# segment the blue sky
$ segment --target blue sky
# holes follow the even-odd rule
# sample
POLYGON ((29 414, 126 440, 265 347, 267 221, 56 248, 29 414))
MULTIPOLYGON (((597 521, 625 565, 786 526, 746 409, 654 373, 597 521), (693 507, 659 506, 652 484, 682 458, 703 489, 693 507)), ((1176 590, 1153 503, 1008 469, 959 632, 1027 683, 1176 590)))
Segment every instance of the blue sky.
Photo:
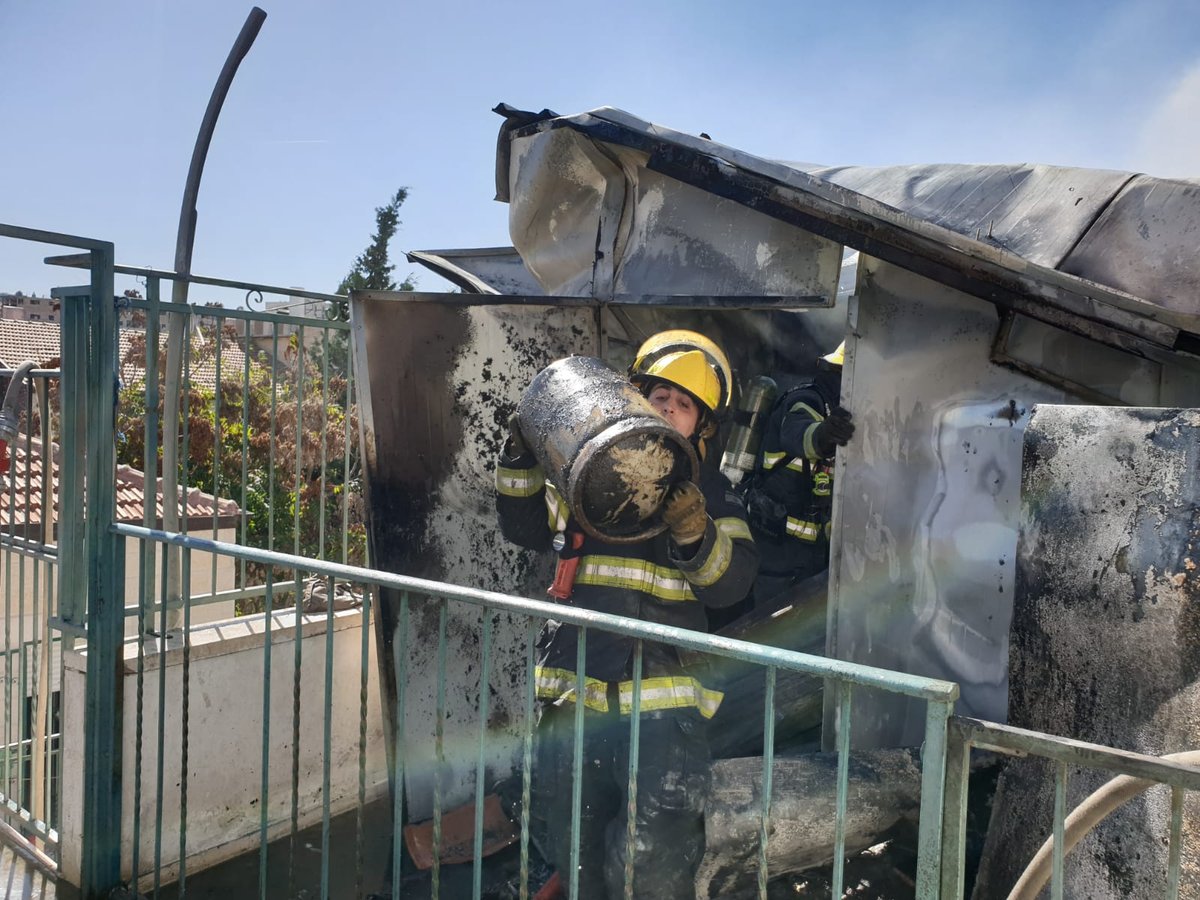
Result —
MULTIPOLYGON (((767 157, 835 164, 930 162, 1041 162, 1200 177, 1200 13, 1190 0, 1119 2, 782 2, 515 2, 458 0, 416 4, 370 0, 263 0, 268 18, 230 93, 210 151, 201 189, 194 272, 332 291, 370 237, 374 211, 399 185, 411 188, 393 250, 508 244, 506 207, 494 202, 495 103, 572 113, 606 104, 767 157)), ((113 240, 119 262, 171 268, 182 187, 197 128, 217 73, 251 5, 227 0, 0 1, 0 221, 113 240)), ((78 283, 78 275, 39 262, 50 250, 0 239, 0 290, 45 293, 53 285, 78 283)), ((191 300, 240 299, 197 288, 191 300)), ((419 275, 419 287, 442 289, 434 275, 419 275)))

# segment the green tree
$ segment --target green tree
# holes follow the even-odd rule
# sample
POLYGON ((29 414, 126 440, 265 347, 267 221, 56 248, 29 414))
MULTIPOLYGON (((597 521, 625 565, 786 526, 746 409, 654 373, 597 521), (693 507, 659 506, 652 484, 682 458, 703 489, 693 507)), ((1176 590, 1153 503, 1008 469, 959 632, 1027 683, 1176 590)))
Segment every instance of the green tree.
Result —
MULTIPOLYGON (((219 335, 210 318, 200 315, 189 343, 193 361, 215 358, 218 343, 239 345, 251 358, 244 369, 217 372, 215 388, 190 382, 182 400, 188 453, 180 462, 180 482, 241 503, 246 520, 246 545, 357 564, 365 563, 366 539, 362 493, 361 461, 354 437, 358 432, 358 406, 352 402, 347 331, 335 330, 315 346, 305 347, 292 335, 275 358, 259 352, 229 323, 219 335)), ((398 213, 409 192, 401 187, 385 205, 376 209, 376 232, 337 289, 342 294, 354 289, 413 290, 410 279, 396 283, 388 246, 400 223, 398 213)), ((146 445, 145 337, 131 343, 121 358, 123 388, 118 403, 118 428, 123 437, 118 449, 118 461, 141 469, 146 445)), ((246 568, 247 584, 261 584, 266 574, 261 566, 251 565, 246 568)), ((330 319, 348 320, 349 308, 344 300, 326 311, 330 319)), ((241 603, 239 612, 258 611, 262 603, 241 603)), ((160 390, 158 447, 161 466, 161 394, 160 390)), ((290 573, 277 571, 277 580, 286 580, 290 573)))
MULTIPOLYGON (((400 223, 398 212, 408 196, 408 188, 400 187, 388 203, 375 209, 376 229, 367 248, 358 256, 349 272, 336 289, 337 294, 347 294, 352 290, 394 290, 411 291, 415 286, 408 277, 398 284, 393 278, 395 266, 389 259, 389 245, 400 223)), ((341 300, 334 311, 334 317, 344 321, 348 320, 348 303, 341 300)))
MULTIPOLYGON (((398 283, 393 278, 395 267, 389 256, 389 245, 400 223, 399 212, 408 195, 408 189, 403 187, 397 190, 388 203, 375 209, 376 229, 367 248, 356 258, 349 272, 337 287, 336 293, 346 295, 352 290, 360 289, 412 291, 415 283, 408 277, 398 283)), ((346 332, 338 331, 330 334, 328 341, 328 368, 333 378, 340 378, 348 374, 350 365, 349 339, 346 332)), ((349 301, 342 300, 330 305, 326 311, 327 318, 344 322, 349 320, 349 301)), ((318 347, 313 352, 318 369, 324 366, 324 351, 318 347)))
MULTIPOLYGON (((292 335, 276 360, 244 344, 233 326, 226 324, 220 336, 207 318, 200 318, 189 342, 193 360, 214 359, 219 339, 227 347, 242 346, 252 357, 246 366, 224 364, 218 389, 190 381, 180 404, 185 416, 186 455, 181 457, 179 482, 240 503, 245 517, 245 532, 238 536, 249 546, 356 564, 365 563, 365 537, 358 456, 353 444, 358 431, 357 406, 347 403, 345 379, 333 380, 292 335)), ((146 444, 145 338, 133 340, 121 359, 123 387, 119 395, 117 427, 122 437, 117 449, 118 462, 142 469, 146 444)), ((253 563, 246 569, 246 586, 263 583, 266 569, 253 563)), ((261 601, 240 602, 239 613, 261 611, 261 601)), ((158 461, 161 466, 161 391, 159 407, 158 461)), ((288 580, 291 572, 276 571, 276 581, 288 580)), ((276 603, 290 605, 295 599, 283 594, 276 603)))

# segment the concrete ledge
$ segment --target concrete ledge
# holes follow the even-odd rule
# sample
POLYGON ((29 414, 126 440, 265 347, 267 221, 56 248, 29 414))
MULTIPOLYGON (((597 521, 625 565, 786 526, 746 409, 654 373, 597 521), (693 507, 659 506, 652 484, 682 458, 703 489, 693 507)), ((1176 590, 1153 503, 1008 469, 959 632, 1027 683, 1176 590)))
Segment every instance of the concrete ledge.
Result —
MULTIPOLYGON (((183 646, 178 640, 147 642, 139 701, 136 639, 126 643, 124 677, 123 805, 121 847, 123 878, 152 876, 155 865, 155 825, 161 800, 160 873, 168 881, 179 871, 181 828, 186 827, 186 866, 191 873, 257 848, 265 802, 269 840, 289 831, 295 792, 299 829, 321 822, 323 804, 325 709, 330 704, 329 804, 332 816, 353 809, 358 802, 363 611, 357 609, 334 612, 331 635, 324 612, 299 616, 289 609, 271 613, 269 713, 264 717, 267 616, 260 614, 193 627, 188 663, 187 718, 183 714, 183 646), (138 873, 133 872, 135 785, 139 785, 138 873), (326 650, 333 648, 332 686, 326 687, 326 650), (265 796, 263 789, 264 741, 267 764, 265 796), (187 779, 183 779, 185 746, 187 779)), ((63 719, 63 786, 60 869, 63 880, 78 885, 81 843, 84 695, 87 650, 64 654, 63 719)), ((386 794, 387 774, 374 642, 368 632, 365 792, 368 803, 386 794)))

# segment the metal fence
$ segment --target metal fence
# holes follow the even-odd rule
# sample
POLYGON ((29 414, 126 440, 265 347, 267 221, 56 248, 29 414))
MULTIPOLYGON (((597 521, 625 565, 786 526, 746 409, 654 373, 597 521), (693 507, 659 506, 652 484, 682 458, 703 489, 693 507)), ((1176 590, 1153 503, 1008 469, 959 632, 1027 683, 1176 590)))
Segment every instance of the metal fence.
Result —
MULTIPOLYGON (((1062 900, 1066 886, 1064 857, 1096 824, 1126 802, 1156 786, 1170 787, 1170 809, 1166 840, 1165 898, 1179 898, 1183 840, 1183 807, 1185 791, 1200 790, 1200 753, 1190 752, 1160 758, 1038 732, 958 716, 950 719, 946 784, 941 897, 962 898, 967 887, 965 877, 966 831, 971 750, 991 751, 1007 757, 1035 759, 1053 767, 1054 805, 1048 838, 1023 871, 1009 895, 1010 900, 1033 900, 1041 895, 1049 882, 1051 900, 1062 900), (1117 776, 1070 813, 1067 807, 1068 772, 1072 768, 1093 772, 1107 772, 1117 776)), ((1124 864, 1130 868, 1155 866, 1154 859, 1127 859, 1124 864)), ((1034 831, 1042 826, 1040 822, 1026 821, 1025 826, 1034 831)))
POLYGON ((61 642, 49 629, 56 610, 58 545, 53 516, 46 513, 54 505, 56 460, 52 448, 51 389, 57 386, 58 371, 3 369, 0 378, 7 384, 20 375, 10 396, 22 424, 16 439, 3 449, 9 477, 0 495, 0 549, 3 559, 4 640, 3 645, 3 745, 0 754, 0 815, 8 836, 24 836, 41 856, 52 860, 57 856, 61 767, 59 688, 61 684, 61 642))
MULTIPOLYGON (((549 618, 581 627, 577 696, 582 695, 587 633, 613 632, 636 639, 629 781, 638 778, 641 642, 652 641, 761 666, 764 679, 762 785, 756 872, 758 897, 767 897, 773 794, 776 675, 785 669, 821 678, 836 696, 836 814, 831 894, 844 893, 853 698, 864 689, 918 698, 926 707, 915 889, 919 898, 962 897, 967 764, 972 746, 1094 765, 1172 785, 1171 886, 1178 887, 1181 793, 1200 784, 1194 768, 951 717, 958 688, 953 684, 512 596, 367 569, 358 488, 354 387, 343 321, 162 302, 159 286, 173 274, 115 266, 111 244, 0 225, 0 236, 78 247, 88 255, 60 261, 90 269, 88 288, 56 292, 63 305, 59 419, 58 535, 23 533, 10 522, 3 535, 6 611, 4 784, 0 815, 49 852, 46 864, 71 874, 92 898, 125 881, 156 897, 181 897, 216 878, 218 860, 240 857, 235 896, 356 896, 383 889, 398 897, 416 874, 402 842, 408 768, 446 766, 446 618, 452 604, 479 609, 477 733, 469 894, 482 897, 489 681, 494 675, 493 615, 504 614, 524 622, 525 709, 509 727, 519 736, 520 809, 529 810, 534 723, 534 639, 549 618), (435 697, 408 696, 408 615, 416 610, 439 619, 435 697), (407 757, 406 713, 414 702, 436 705, 431 760, 407 757), (380 588, 398 592, 400 623, 388 648, 372 641, 372 606, 380 588), (117 474, 119 461, 143 472, 141 521, 121 520, 117 474), (397 683, 392 715, 381 715, 375 687, 379 654, 397 683), (145 295, 112 300, 117 271, 144 277, 145 295), (122 332, 119 317, 137 321, 137 334, 122 332), (164 315, 186 324, 163 333, 164 315), (178 431, 163 426, 178 411, 178 431), (57 719, 52 693, 62 690, 57 719)), ((444 812, 435 776, 431 896, 464 896, 442 859, 444 812)), ((584 710, 578 703, 574 723, 573 834, 579 834, 584 710)), ((525 813, 519 829, 519 896, 530 897, 531 829, 525 813)), ((1054 896, 1061 896, 1064 792, 1060 773, 1053 859, 1054 896)), ((192 276, 190 282, 295 297, 287 289, 192 276)), ((38 392, 43 421, 53 421, 49 390, 38 392)), ((299 291, 322 304, 340 298, 299 291)), ((579 867, 572 866, 567 887, 574 893, 579 867)), ((11 510, 20 488, 8 484, 11 510)), ((45 385, 59 373, 38 372, 45 385)))
MULTIPOLYGON (((521 809, 530 809, 530 762, 534 730, 533 643, 541 624, 551 618, 589 630, 621 634, 643 641, 659 641, 712 655, 762 665, 767 686, 764 710, 763 803, 758 864, 759 896, 766 897, 767 858, 774 758, 771 732, 775 718, 772 687, 778 670, 787 669, 823 678, 839 687, 838 769, 837 788, 838 825, 834 848, 834 896, 841 896, 853 691, 860 687, 923 699, 927 706, 926 729, 922 753, 922 792, 916 884, 917 897, 937 897, 941 866, 941 822, 947 725, 958 689, 951 684, 575 608, 331 563, 318 563, 306 559, 133 526, 114 525, 116 535, 222 555, 276 569, 301 568, 327 579, 332 588, 337 582, 401 591, 401 622, 415 604, 434 604, 444 622, 448 603, 460 602, 482 607, 478 665, 484 675, 476 709, 479 722, 473 843, 472 896, 481 897, 485 770, 484 751, 488 738, 487 683, 492 649, 490 612, 504 612, 527 617, 526 710, 519 726, 523 748, 521 809)), ((398 687, 394 747, 405 745, 407 628, 398 629, 394 657, 398 687)), ((328 806, 323 807, 320 828, 321 859, 319 896, 332 896, 330 847, 332 820, 328 806)), ((390 863, 392 896, 400 896, 406 872, 400 829, 393 829, 390 863)), ((406 760, 403 753, 395 753, 392 762, 393 814, 402 822, 406 760)), ((270 895, 269 823, 264 817, 259 848, 259 895, 270 895)), ((442 628, 437 649, 439 718, 444 718, 446 637, 442 628)), ((325 707, 322 797, 330 794, 329 748, 332 740, 329 707, 325 707)), ((360 820, 355 836, 355 895, 362 896, 364 838, 360 820)), ((639 651, 635 659, 631 746, 636 746, 640 704, 639 651)), ((529 828, 526 818, 521 829, 521 885, 528 891, 529 828)), ((575 753, 573 832, 578 833, 582 757, 575 753)), ((440 874, 442 866, 434 849, 432 874, 433 896, 459 896, 441 893, 440 874)), ((577 703, 574 741, 578 749, 585 726, 584 706, 577 703)), ((440 845, 441 804, 434 799, 434 848, 440 845)), ((359 784, 365 784, 365 736, 358 745, 359 784)), ((271 641, 263 640, 264 669, 270 671, 271 641)), ((446 752, 440 728, 434 740, 438 760, 446 752)), ((584 696, 582 660, 578 666, 578 696, 584 696)), ((270 804, 265 781, 260 801, 263 810, 270 804)), ((264 706, 269 703, 270 681, 263 685, 264 706)), ((570 890, 576 891, 577 870, 570 875, 570 890)), ((327 685, 333 685, 332 668, 326 668, 327 685)), ((629 777, 637 779, 636 754, 629 777)), ((269 754, 266 731, 261 752, 269 754)), ((330 625, 334 614, 332 606, 326 612, 330 625)), ((358 698, 365 704, 365 683, 358 698)), ((359 817, 366 798, 360 794, 359 817)))

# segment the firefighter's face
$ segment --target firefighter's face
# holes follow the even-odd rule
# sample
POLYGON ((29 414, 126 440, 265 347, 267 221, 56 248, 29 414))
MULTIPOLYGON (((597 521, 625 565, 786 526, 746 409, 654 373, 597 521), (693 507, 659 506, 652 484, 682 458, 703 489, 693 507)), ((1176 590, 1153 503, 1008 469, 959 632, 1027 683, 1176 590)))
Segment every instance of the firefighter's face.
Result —
POLYGON ((687 393, 671 385, 659 384, 653 388, 648 396, 648 400, 663 417, 685 437, 689 438, 693 436, 700 416, 700 411, 694 399, 687 393))

